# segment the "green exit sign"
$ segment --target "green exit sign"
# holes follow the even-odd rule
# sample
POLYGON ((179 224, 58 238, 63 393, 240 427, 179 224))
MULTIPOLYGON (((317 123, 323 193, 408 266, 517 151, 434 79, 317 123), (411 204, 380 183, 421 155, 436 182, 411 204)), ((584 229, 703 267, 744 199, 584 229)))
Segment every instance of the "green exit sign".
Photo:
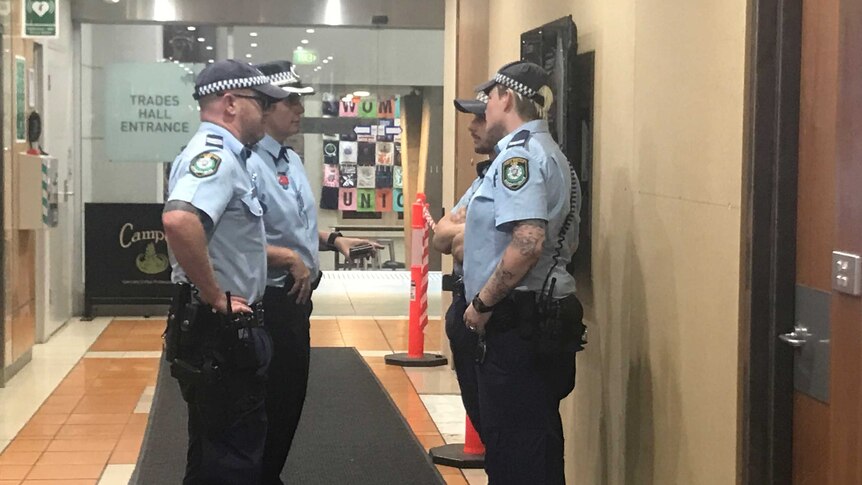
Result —
POLYGON ((307 65, 316 63, 318 57, 316 52, 311 50, 304 49, 302 50, 295 50, 293 53, 293 63, 297 65, 307 65))

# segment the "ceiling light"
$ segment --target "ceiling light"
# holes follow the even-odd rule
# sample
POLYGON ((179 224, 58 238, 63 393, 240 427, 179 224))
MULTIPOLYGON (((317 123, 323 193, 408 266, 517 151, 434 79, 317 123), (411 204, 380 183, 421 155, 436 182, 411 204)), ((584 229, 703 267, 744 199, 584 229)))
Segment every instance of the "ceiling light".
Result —
POLYGON ((339 25, 343 24, 341 0, 327 0, 325 7, 324 18, 324 23, 330 25, 339 25))
POLYGON ((213 46, 206 46, 206 50, 211 51, 214 49, 213 46))
POLYGON ((305 44, 304 45, 309 43, 309 40, 307 39, 302 39, 301 42, 301 44, 305 44))
POLYGON ((302 46, 297 46, 296 50, 304 50, 304 47, 302 46))
POLYGON ((250 32, 249 36, 250 35, 252 37, 258 37, 258 33, 256 32, 250 32))
POLYGON ((197 40, 198 42, 202 42, 201 43, 206 41, 207 40, 203 37, 198 37, 197 40))
POLYGON ((328 56, 327 59, 329 60, 333 60, 333 56, 328 56))
POLYGON ((251 58, 253 57, 252 54, 246 54, 245 57, 247 58, 251 58))
POLYGON ((249 45, 253 48, 254 48, 258 47, 258 43, 252 43, 249 45))
POLYGON ((208 63, 213 64, 215 61, 213 59, 209 59, 208 62, 208 63))
POLYGON ((306 30, 306 33, 312 34, 315 33, 315 29, 310 28, 306 30))
POLYGON ((328 59, 324 59, 322 62, 325 64, 326 64, 330 61, 328 59))
POLYGON ((111 3, 114 4, 119 3, 120 0, 104 0, 106 4, 107 3, 111 3))
POLYGON ((353 94, 354 96, 359 97, 363 97, 370 96, 370 92, 366 91, 355 91, 353 94))
POLYGON ((187 30, 191 32, 193 32, 197 30, 198 29, 194 26, 187 26, 187 30))
POLYGON ((175 64, 179 64, 179 60, 175 60, 173 61, 175 64))

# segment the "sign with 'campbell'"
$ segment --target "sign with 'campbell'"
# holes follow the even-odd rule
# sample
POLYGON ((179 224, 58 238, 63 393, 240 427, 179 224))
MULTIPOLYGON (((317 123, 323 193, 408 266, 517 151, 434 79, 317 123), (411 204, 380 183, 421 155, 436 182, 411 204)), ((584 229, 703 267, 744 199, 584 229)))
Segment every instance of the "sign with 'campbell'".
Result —
POLYGON ((89 304, 113 304, 164 303, 172 296, 171 271, 167 245, 161 221, 162 204, 87 203, 85 210, 86 247, 85 276, 86 296, 89 304))

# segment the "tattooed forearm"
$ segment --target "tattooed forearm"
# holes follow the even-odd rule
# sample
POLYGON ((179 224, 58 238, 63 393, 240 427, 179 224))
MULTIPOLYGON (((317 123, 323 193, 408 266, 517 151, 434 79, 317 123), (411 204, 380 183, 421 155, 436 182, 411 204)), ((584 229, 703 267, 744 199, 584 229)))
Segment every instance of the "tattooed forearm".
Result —
POLYGON ((513 238, 496 269, 480 293, 480 297, 486 304, 493 305, 505 298, 517 285, 538 261, 543 247, 545 236, 545 221, 531 220, 519 222, 513 232, 513 238))
POLYGON ((507 269, 505 255, 486 284, 483 291, 486 295, 481 298, 488 304, 494 304, 507 296, 514 288, 523 275, 519 277, 514 271, 507 269))

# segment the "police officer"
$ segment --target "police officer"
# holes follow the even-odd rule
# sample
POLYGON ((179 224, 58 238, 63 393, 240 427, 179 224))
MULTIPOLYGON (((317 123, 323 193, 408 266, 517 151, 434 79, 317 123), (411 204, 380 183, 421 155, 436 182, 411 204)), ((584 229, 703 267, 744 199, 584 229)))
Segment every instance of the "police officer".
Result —
POLYGON ((580 350, 582 309, 574 296, 575 280, 564 270, 577 246, 580 203, 579 184, 570 163, 549 134, 545 119, 553 99, 548 74, 538 65, 521 61, 504 65, 491 80, 477 88, 489 96, 486 112, 488 136, 499 136, 499 152, 469 204, 466 215, 464 269, 466 295, 472 300, 464 315, 465 324, 480 336, 477 361, 483 439, 486 444, 485 465, 490 484, 564 484, 563 435, 558 403, 574 389, 575 351, 580 350))
POLYGON ((256 147, 249 161, 257 175, 256 182, 263 205, 267 244, 268 274, 264 300, 266 327, 273 340, 273 356, 268 372, 266 409, 268 421, 268 429, 263 461, 262 485, 281 485, 280 475, 285 464, 298 424, 304 403, 309 375, 311 294, 321 279, 319 246, 338 250, 347 255, 351 247, 369 242, 318 230, 316 205, 311 187, 299 155, 285 141, 300 131, 301 118, 304 112, 301 96, 313 94, 315 89, 302 84, 290 61, 275 61, 257 66, 287 96, 275 104, 266 119, 266 134, 256 147))
MULTIPOLYGON (((464 255, 464 225, 467 207, 471 198, 482 183, 485 172, 492 163, 492 158, 476 164, 477 177, 449 214, 442 218, 435 228, 432 243, 437 250, 445 254, 452 254, 454 262, 453 274, 444 276, 447 284, 443 286, 452 292, 452 302, 446 313, 446 330, 453 356, 453 361, 461 393, 461 397, 467 414, 476 430, 481 433, 477 374, 474 361, 478 340, 477 334, 468 330, 464 325, 463 316, 467 306, 464 290, 462 262, 464 255)), ((476 99, 456 99, 454 103, 457 110, 463 113, 473 114, 473 118, 468 128, 473 140, 475 153, 493 157, 496 153, 496 143, 500 140, 491 138, 486 129, 485 110, 488 96, 480 92, 476 99)))
POLYGON ((275 100, 287 97, 283 90, 269 84, 268 78, 250 65, 227 59, 208 66, 197 76, 194 97, 199 103, 202 124, 195 135, 173 163, 163 221, 172 259, 173 279, 178 288, 166 334, 166 355, 188 405, 189 441, 184 485, 242 485, 258 483, 266 429, 264 379, 271 352, 269 337, 261 326, 261 306, 266 280, 266 260, 263 212, 247 168, 248 146, 257 142, 264 134, 263 115, 275 100))

